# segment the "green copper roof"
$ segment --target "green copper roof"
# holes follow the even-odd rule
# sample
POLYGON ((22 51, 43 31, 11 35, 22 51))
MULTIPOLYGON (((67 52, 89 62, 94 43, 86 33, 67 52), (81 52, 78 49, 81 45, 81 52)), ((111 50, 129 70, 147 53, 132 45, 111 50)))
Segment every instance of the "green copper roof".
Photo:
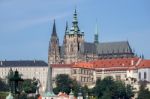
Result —
POLYGON ((45 92, 44 95, 46 97, 52 97, 56 95, 52 92, 45 92))

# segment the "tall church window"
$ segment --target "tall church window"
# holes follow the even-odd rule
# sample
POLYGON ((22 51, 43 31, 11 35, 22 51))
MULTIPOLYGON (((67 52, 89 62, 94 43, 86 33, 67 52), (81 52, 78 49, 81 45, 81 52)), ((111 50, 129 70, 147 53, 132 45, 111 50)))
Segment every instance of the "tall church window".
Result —
POLYGON ((148 78, 147 77, 146 72, 144 72, 144 79, 148 78))
POLYGON ((71 50, 69 51, 73 52, 73 45, 71 43, 71 50))

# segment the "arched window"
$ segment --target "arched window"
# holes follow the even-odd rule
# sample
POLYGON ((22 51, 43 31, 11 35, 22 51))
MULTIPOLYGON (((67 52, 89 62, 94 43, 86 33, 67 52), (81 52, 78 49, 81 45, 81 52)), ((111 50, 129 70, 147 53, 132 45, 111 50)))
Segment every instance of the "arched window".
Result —
POLYGON ((139 72, 139 80, 141 80, 141 72, 139 72))
POLYGON ((144 72, 144 79, 148 78, 147 77, 146 72, 144 72))

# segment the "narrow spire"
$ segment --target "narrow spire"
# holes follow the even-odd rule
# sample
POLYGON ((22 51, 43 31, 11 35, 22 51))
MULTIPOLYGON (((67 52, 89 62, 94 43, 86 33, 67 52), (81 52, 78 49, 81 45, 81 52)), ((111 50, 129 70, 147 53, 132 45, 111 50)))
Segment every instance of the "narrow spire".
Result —
POLYGON ((68 26, 68 22, 66 22, 66 25, 65 34, 68 34, 69 33, 68 26))
POLYGON ((99 39, 97 38, 99 38, 98 33, 98 25, 96 20, 96 24, 94 37, 94 43, 99 43, 99 39))
POLYGON ((76 33, 78 33, 80 31, 78 25, 77 12, 76 7, 73 15, 73 20, 72 24, 73 22, 72 30, 76 33))
POLYGON ((54 18, 53 28, 52 32, 52 36, 56 36, 57 37, 56 29, 55 20, 54 18))
POLYGON ((68 28, 68 22, 66 20, 66 32, 68 28))
POLYGON ((98 35, 98 24, 96 20, 96 22, 95 33, 95 35, 98 35))
POLYGON ((77 22, 77 12, 75 7, 74 16, 73 15, 74 20, 73 21, 77 22))

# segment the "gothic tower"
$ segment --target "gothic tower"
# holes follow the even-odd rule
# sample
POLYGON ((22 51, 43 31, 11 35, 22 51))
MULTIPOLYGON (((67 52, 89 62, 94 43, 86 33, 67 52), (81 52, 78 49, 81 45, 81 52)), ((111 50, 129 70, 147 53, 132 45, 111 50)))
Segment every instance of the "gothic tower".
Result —
POLYGON ((72 26, 70 30, 68 28, 68 24, 66 24, 66 27, 64 39, 64 45, 63 43, 64 47, 64 59, 65 63, 70 63, 80 61, 79 58, 80 60, 79 56, 80 58, 80 52, 81 46, 84 41, 84 34, 82 31, 81 33, 78 25, 77 15, 76 8, 73 16, 73 19, 72 26))
POLYGON ((48 58, 48 64, 58 64, 60 61, 60 56, 59 43, 59 38, 58 40, 56 29, 55 20, 54 20, 52 33, 51 36, 49 43, 49 47, 48 58))

